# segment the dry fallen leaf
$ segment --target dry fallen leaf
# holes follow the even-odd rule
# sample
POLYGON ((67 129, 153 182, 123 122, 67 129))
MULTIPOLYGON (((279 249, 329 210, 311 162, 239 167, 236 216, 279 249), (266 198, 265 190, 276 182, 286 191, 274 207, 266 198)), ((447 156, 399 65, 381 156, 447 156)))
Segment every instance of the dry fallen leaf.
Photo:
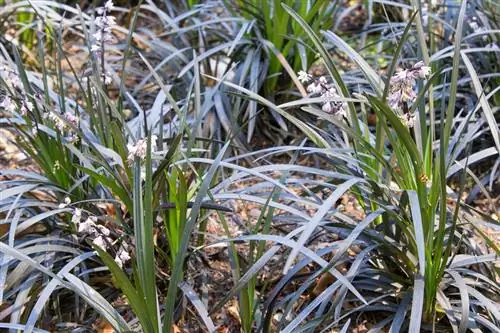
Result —
POLYGON ((97 332, 102 333, 114 333, 115 331, 113 327, 106 321, 103 319, 98 319, 94 325, 95 328, 97 332))
MULTIPOLYGON (((331 284, 335 282, 336 278, 331 274, 327 272, 321 275, 315 287, 312 292, 313 295, 316 296, 320 295, 323 291, 327 289, 331 284)), ((347 272, 347 268, 345 264, 341 264, 336 267, 338 271, 344 274, 347 272)))

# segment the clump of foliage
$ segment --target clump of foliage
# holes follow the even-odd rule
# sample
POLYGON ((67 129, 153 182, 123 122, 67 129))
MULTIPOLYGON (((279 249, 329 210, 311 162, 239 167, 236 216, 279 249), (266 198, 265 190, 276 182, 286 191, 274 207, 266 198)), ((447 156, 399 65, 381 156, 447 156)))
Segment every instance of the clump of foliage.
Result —
POLYGON ((2 219, 0 285, 0 327, 31 332, 49 329, 97 329, 100 321, 118 331, 169 332, 179 326, 213 332, 226 323, 215 319, 234 301, 239 329, 244 332, 306 332, 357 329, 358 320, 367 320, 372 331, 495 331, 500 321, 498 309, 498 245, 483 232, 483 226, 498 228, 498 223, 464 201, 464 193, 472 186, 488 198, 498 173, 499 135, 496 115, 497 67, 486 60, 495 57, 495 20, 482 15, 477 27, 467 20, 487 4, 462 2, 460 7, 427 7, 416 1, 391 7, 391 17, 407 16, 408 22, 388 22, 381 27, 367 21, 358 48, 331 30, 331 3, 322 1, 281 3, 268 1, 201 4, 189 1, 183 6, 142 4, 129 11, 107 1, 90 13, 45 1, 33 1, 31 9, 40 23, 36 41, 25 50, 3 40, 0 46, 0 125, 15 135, 17 146, 32 160, 38 171, 0 170, 0 215, 2 219), (243 152, 245 125, 248 143, 255 133, 257 108, 268 109, 282 128, 294 127, 292 143, 243 152), (205 290, 207 251, 221 248, 232 281, 225 281, 225 295, 205 290), (75 68, 64 45, 66 28, 78 37, 85 60, 81 68, 75 68), (236 202, 258 205, 258 214, 244 222, 236 202), (166 35, 142 24, 151 11, 159 17, 166 35), (295 91, 272 75, 284 67, 296 85, 295 91), (348 70, 341 70, 331 49, 352 61, 348 70), (317 57, 326 70, 322 77, 308 70, 317 57), (496 166, 477 176, 475 165, 492 162, 496 166), (278 88, 288 89, 287 99, 276 105, 278 88), (129 13, 129 28, 123 28, 117 13, 129 13), (377 55, 364 43, 377 37, 377 55), (263 48, 273 54, 263 66, 263 48), (220 231, 210 232, 209 221, 215 221, 220 231), (64 20, 51 7, 68 11, 64 20), (345 199, 357 207, 352 211, 345 208, 345 199), (24 59, 36 51, 38 62, 24 59), (44 41, 54 40, 52 49, 44 41))

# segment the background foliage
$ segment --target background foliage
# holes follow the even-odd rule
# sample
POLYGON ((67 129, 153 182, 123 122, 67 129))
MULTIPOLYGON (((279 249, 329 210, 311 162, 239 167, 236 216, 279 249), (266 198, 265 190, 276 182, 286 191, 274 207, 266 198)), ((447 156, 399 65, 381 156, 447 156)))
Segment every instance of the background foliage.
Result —
POLYGON ((15 146, 28 162, 27 168, 5 148, 0 180, 0 328, 40 332, 114 329, 118 331, 301 332, 498 331, 500 316, 498 309, 498 190, 500 141, 498 127, 498 7, 493 1, 374 1, 352 2, 310 1, 162 1, 81 3, 34 0, 2 2, 0 9, 0 129, 5 147, 15 146), (429 73, 407 78, 419 66, 429 66, 429 73), (404 95, 397 95, 401 77, 408 81, 404 95))

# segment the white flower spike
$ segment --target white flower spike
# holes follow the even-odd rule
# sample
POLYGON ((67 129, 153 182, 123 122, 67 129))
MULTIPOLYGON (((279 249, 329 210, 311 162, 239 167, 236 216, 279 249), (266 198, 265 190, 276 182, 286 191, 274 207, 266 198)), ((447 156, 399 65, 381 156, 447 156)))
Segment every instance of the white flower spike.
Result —
POLYGON ((116 25, 116 18, 110 15, 111 10, 115 7, 111 0, 108 0, 103 7, 97 8, 97 14, 101 16, 95 17, 94 24, 98 29, 93 35, 94 39, 94 43, 91 47, 91 52, 102 52, 104 45, 113 41, 112 27, 116 25))

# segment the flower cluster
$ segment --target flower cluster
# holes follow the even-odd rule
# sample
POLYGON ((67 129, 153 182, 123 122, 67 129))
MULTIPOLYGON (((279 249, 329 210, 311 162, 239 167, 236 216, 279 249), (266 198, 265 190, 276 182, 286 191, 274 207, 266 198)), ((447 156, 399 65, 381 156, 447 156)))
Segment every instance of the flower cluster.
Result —
MULTIPOLYGON (((98 224, 98 220, 95 216, 89 215, 82 223, 82 209, 76 208, 70 221, 76 226, 78 233, 87 235, 93 238, 93 244, 104 250, 106 250, 114 243, 111 237, 111 232, 105 225, 98 224)), ((130 260, 131 258, 129 254, 129 246, 126 242, 122 241, 115 257, 115 261, 121 269, 123 264, 130 260)))
MULTIPOLYGON (((17 104, 10 96, 6 95, 7 96, 4 96, 0 103, 0 107, 8 113, 13 113, 18 109, 18 105, 17 104)), ((34 108, 34 104, 28 100, 25 99, 21 101, 21 105, 19 109, 19 113, 23 116, 27 116, 29 112, 33 112, 34 108)))
POLYGON ((7 95, 6 97, 5 95, 0 103, 0 108, 4 110, 5 112, 10 113, 14 113, 17 108, 17 106, 15 102, 7 95))
POLYGON ((78 135, 73 129, 79 127, 80 123, 80 118, 68 111, 62 115, 56 112, 45 112, 42 118, 47 119, 52 121, 56 129, 65 134, 65 139, 71 142, 78 141, 78 135))
POLYGON ((23 91, 23 88, 21 80, 17 73, 8 66, 6 64, 0 63, 0 76, 10 89, 22 91, 23 91))
POLYGON ((79 125, 79 119, 78 117, 67 112, 62 115, 59 115, 55 113, 46 113, 45 116, 48 119, 53 120, 54 124, 59 131, 63 131, 71 128, 67 125, 70 125, 76 127, 79 125))
MULTIPOLYGON (((78 127, 80 123, 80 119, 71 111, 61 114, 57 106, 53 107, 57 110, 49 110, 45 107, 42 95, 35 91, 32 95, 28 95, 27 90, 22 84, 21 80, 18 74, 4 63, 0 62, 0 77, 6 85, 6 90, 3 97, 0 97, 0 109, 11 114, 17 113, 24 117, 29 116, 38 117, 33 111, 40 110, 42 118, 51 121, 55 129, 66 134, 65 139, 71 142, 77 141, 78 137, 73 128, 78 127)), ((38 133, 39 129, 38 124, 41 122, 37 121, 31 129, 31 134, 35 137, 38 133)))
POLYGON ((17 92, 21 95, 21 99, 14 98, 8 94, 3 97, 0 102, 0 108, 1 108, 8 113, 14 113, 19 107, 19 111, 22 116, 26 116, 28 113, 33 111, 34 107, 33 103, 29 99, 24 89, 20 78, 17 73, 6 65, 0 62, 0 76, 3 81, 7 86, 10 92, 17 92), (19 104, 15 102, 18 100, 19 104))
POLYGON ((398 72, 390 79, 390 92, 388 98, 388 103, 390 107, 397 111, 403 110, 404 114, 400 118, 407 127, 411 128, 414 124, 414 116, 407 113, 408 104, 414 102, 417 96, 414 87, 417 79, 424 79, 428 78, 431 72, 431 68, 425 65, 423 61, 421 61, 416 63, 413 67, 398 72))
POLYGON ((115 17, 110 15, 114 5, 112 0, 108 0, 103 7, 98 8, 97 13, 101 16, 96 17, 95 22, 94 22, 98 29, 93 35, 95 41, 91 48, 91 52, 102 52, 104 45, 113 41, 113 36, 111 32, 112 28, 116 25, 116 21, 115 17))
POLYGON ((322 105, 322 110, 327 113, 333 114, 340 117, 345 117, 346 115, 345 106, 346 108, 346 103, 342 101, 336 101, 332 99, 340 99, 341 97, 337 92, 336 88, 332 84, 328 84, 327 79, 323 76, 319 77, 319 79, 313 79, 311 75, 301 70, 298 74, 298 79, 303 83, 307 83, 312 80, 312 83, 307 86, 307 91, 313 96, 318 96, 325 100, 322 105))
MULTIPOLYGON (((138 157, 141 161, 145 159, 147 152, 147 138, 143 138, 143 139, 138 140, 136 144, 134 145, 128 145, 128 151, 127 162, 129 165, 133 163, 136 157, 138 157)), ((151 142, 152 146, 151 147, 152 151, 154 151, 156 145, 155 144, 157 140, 157 136, 152 134, 151 138, 151 142)))
POLYGON ((401 121, 405 127, 409 128, 413 128, 415 124, 415 116, 408 112, 408 113, 403 114, 398 116, 401 121))
POLYGON ((24 100, 22 104, 20 109, 20 113, 22 116, 26 116, 28 113, 29 112, 33 112, 34 108, 34 104, 32 102, 24 100))
POLYGON ((389 105, 395 109, 402 109, 404 103, 412 102, 416 99, 416 94, 413 88, 417 79, 426 79, 430 74, 430 67, 424 65, 424 64, 421 60, 411 68, 399 71, 391 78, 390 83, 389 105))

